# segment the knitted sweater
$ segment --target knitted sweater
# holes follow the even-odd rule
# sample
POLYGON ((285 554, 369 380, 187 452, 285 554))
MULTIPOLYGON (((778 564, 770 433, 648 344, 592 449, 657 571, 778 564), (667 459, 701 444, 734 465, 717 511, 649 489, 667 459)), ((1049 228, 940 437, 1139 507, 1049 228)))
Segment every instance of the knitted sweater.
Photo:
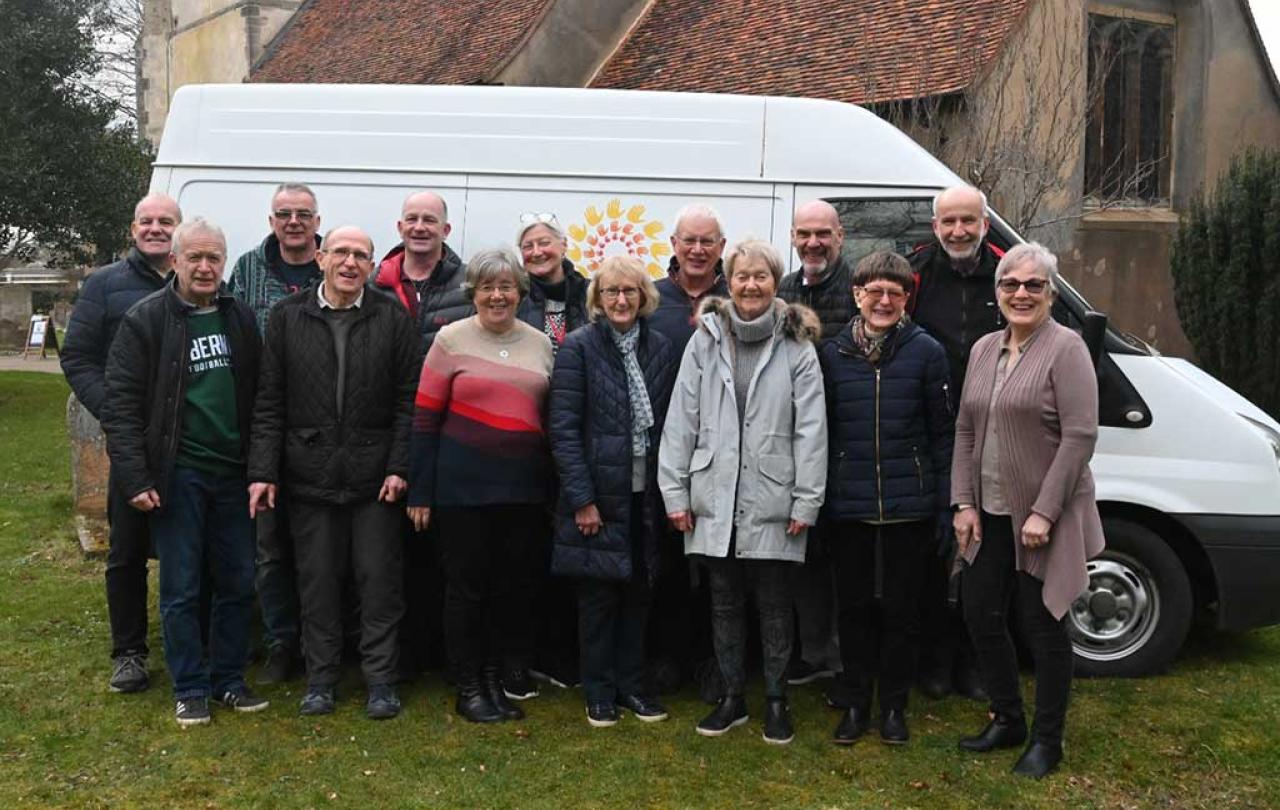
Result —
POLYGON ((539 330, 517 320, 510 332, 500 335, 487 331, 474 316, 445 326, 437 333, 423 365, 416 398, 412 431, 409 506, 470 506, 512 503, 543 503, 549 501, 554 478, 546 436, 544 416, 553 356, 550 340, 539 330))
MULTIPOLYGON (((1003 331, 983 336, 973 347, 958 414, 951 477, 951 504, 981 504, 981 460, 988 419, 996 418, 1000 435, 999 467, 1016 539, 1032 511, 1052 522, 1048 545, 1030 550, 1015 540, 1015 567, 1043 581, 1042 600, 1053 617, 1061 618, 1088 581, 1085 562, 1102 551, 1104 544, 1093 481, 1088 465, 1097 438, 1098 402, 1096 376, 1085 343, 1072 330, 1048 319, 1009 374, 992 408, 990 404, 1003 331)), ((964 556, 971 565, 978 552, 978 544, 972 544, 964 556)))

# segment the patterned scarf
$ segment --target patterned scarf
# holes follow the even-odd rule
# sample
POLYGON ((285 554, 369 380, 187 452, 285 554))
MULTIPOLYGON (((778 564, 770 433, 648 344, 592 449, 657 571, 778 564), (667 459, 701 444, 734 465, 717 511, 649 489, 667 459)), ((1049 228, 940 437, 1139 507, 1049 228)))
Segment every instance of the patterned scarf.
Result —
POLYGON ((648 447, 648 430, 655 423, 651 404, 637 357, 637 348, 641 330, 637 322, 625 334, 610 326, 608 330, 616 346, 622 354, 628 385, 628 394, 632 419, 632 444, 633 456, 642 457, 646 455, 648 447))
POLYGON ((865 323, 861 315, 856 316, 853 324, 852 333, 854 344, 872 365, 878 365, 886 345, 890 338, 898 333, 908 320, 908 316, 904 314, 897 323, 878 335, 869 334, 866 329, 865 323))

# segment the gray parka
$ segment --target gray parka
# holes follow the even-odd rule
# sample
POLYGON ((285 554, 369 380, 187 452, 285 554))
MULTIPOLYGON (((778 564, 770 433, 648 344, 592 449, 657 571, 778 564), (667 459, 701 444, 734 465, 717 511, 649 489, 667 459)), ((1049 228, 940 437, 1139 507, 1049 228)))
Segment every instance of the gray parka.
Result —
POLYGON ((823 502, 828 456, 824 388, 814 344, 820 337, 821 324, 812 310, 775 299, 777 318, 774 332, 750 382, 741 438, 733 381, 728 319, 729 300, 716 298, 705 301, 699 309, 697 331, 686 347, 666 417, 659 454, 658 484, 668 513, 691 511, 695 523, 693 531, 685 534, 685 553, 726 558, 733 528, 737 524, 736 558, 804 561, 808 532, 790 538, 785 531, 791 519, 813 526, 823 502))

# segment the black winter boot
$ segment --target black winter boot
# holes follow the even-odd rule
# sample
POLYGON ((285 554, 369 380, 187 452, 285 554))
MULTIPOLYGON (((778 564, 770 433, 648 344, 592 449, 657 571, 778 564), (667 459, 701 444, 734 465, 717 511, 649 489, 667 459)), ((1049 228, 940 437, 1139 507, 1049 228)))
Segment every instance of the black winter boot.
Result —
POLYGON ((503 721, 504 717, 494 705, 478 674, 475 670, 458 673, 458 689, 456 710, 459 715, 473 723, 491 723, 503 721))
POLYGON ((486 665, 483 671, 483 690, 488 697, 495 710, 500 714, 502 720, 522 720, 526 714, 518 707, 510 701, 505 693, 499 667, 495 665, 486 665))

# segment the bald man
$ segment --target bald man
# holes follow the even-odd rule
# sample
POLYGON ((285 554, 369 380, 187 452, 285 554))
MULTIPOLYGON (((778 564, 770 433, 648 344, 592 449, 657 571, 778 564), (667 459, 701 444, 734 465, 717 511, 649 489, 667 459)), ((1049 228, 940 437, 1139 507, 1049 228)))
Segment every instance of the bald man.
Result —
MULTIPOLYGON (((71 315, 59 360, 67 380, 80 403, 98 420, 105 397, 105 372, 110 349, 125 313, 137 302, 164 286, 171 264, 170 254, 173 234, 183 218, 177 202, 163 193, 149 194, 136 204, 130 230, 133 246, 124 259, 95 270, 85 281, 71 315)), ((113 473, 108 482, 107 513, 110 527, 106 574, 106 592, 111 634, 113 667, 109 682, 110 691, 128 693, 142 691, 149 687, 148 659, 147 568, 151 540, 145 515, 130 508, 113 473)))
POLYGON ((460 258, 445 242, 451 231, 446 201, 436 192, 419 190, 405 199, 396 227, 402 241, 382 259, 372 283, 375 288, 393 296, 407 309, 420 335, 420 351, 423 358, 436 334, 443 326, 474 314, 474 308, 461 289, 465 268, 460 258))
POLYGON ((955 186, 939 192, 934 198, 932 224, 936 242, 921 248, 908 258, 919 280, 916 292, 908 301, 908 311, 914 320, 942 344, 947 353, 951 373, 950 396, 954 407, 958 402, 971 348, 978 338, 1003 326, 995 300, 994 269, 1004 252, 986 240, 990 225, 985 194, 970 186, 955 186))
MULTIPOLYGON (((933 199, 932 229, 937 240, 908 257, 918 279, 917 291, 908 301, 908 311, 916 322, 942 344, 948 356, 952 409, 958 404, 971 348, 980 337, 1003 326, 995 300, 994 273, 1003 251, 987 240, 990 224, 985 195, 973 186, 961 185, 942 190, 933 199)), ((921 595, 921 655, 918 678, 920 690, 935 699, 954 691, 976 700, 986 699, 961 613, 948 600, 950 582, 947 547, 943 545, 929 567, 921 595)))
POLYGON ((365 713, 374 720, 394 717, 401 709, 395 686, 399 666, 398 633, 402 614, 403 500, 409 464, 409 434, 421 361, 417 335, 403 307, 389 297, 365 289, 374 264, 372 240, 361 229, 345 225, 326 234, 317 253, 324 278, 318 285, 288 296, 272 309, 267 323, 248 469, 250 512, 275 508, 278 491, 287 490, 289 525, 293 535, 301 609, 301 634, 309 685, 299 708, 303 716, 333 713, 342 649, 342 598, 346 572, 352 572, 360 602, 360 650, 368 694, 365 713))
MULTIPOLYGON (((827 201, 819 199, 804 203, 795 209, 791 233, 792 243, 802 267, 783 278, 778 288, 778 296, 787 302, 805 305, 817 313, 822 325, 822 338, 829 338, 848 326, 856 311, 852 296, 852 269, 841 256, 844 234, 837 210, 827 201)), ((797 641, 787 675, 788 684, 799 685, 831 676, 841 668, 835 618, 835 590, 825 525, 821 523, 810 532, 805 562, 793 570, 792 588, 797 624, 797 641)))
POLYGON ((789 303, 798 303, 809 307, 817 313, 822 324, 822 338, 829 338, 839 332, 852 318, 856 311, 851 292, 852 271, 841 255, 844 234, 837 210, 829 203, 820 199, 805 203, 795 210, 791 234, 793 246, 801 262, 801 268, 783 278, 779 286, 778 296, 789 303))

